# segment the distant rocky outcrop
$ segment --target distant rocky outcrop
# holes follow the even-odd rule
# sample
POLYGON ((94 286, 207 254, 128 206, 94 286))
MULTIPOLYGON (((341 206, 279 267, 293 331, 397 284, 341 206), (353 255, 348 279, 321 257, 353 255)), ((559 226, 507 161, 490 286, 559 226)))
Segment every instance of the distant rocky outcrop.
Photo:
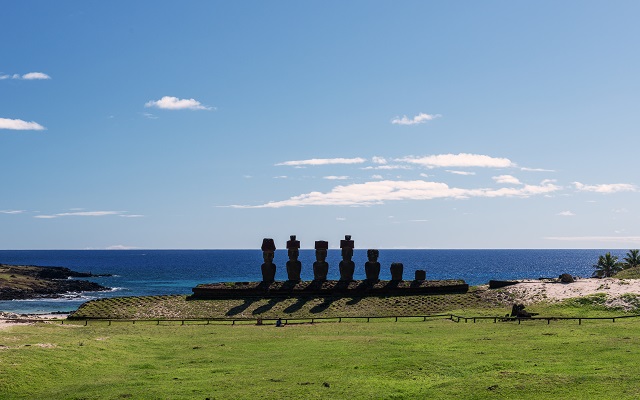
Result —
POLYGON ((68 278, 85 278, 109 275, 95 275, 91 273, 79 272, 62 267, 23 266, 0 264, 0 300, 16 300, 40 298, 50 298, 71 292, 102 291, 111 290, 97 283, 84 280, 70 279, 68 278))

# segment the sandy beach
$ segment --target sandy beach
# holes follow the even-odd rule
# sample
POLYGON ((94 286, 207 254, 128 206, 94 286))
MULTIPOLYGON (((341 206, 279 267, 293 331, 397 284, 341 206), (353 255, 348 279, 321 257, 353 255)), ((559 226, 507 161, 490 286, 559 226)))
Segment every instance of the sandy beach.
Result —
POLYGON ((7 312, 0 312, 0 330, 5 329, 9 327, 17 325, 32 324, 40 321, 45 322, 48 320, 60 319, 64 319, 68 317, 68 314, 47 314, 25 315, 18 314, 7 312))
POLYGON ((542 301, 555 302, 570 298, 581 297, 591 295, 598 293, 603 293, 607 295, 606 307, 616 307, 631 308, 627 300, 621 298, 627 294, 632 294, 640 296, 640 280, 633 279, 595 278, 578 279, 572 283, 565 283, 548 281, 532 280, 524 280, 515 285, 504 287, 503 290, 513 295, 516 301, 525 304, 530 304, 542 301))

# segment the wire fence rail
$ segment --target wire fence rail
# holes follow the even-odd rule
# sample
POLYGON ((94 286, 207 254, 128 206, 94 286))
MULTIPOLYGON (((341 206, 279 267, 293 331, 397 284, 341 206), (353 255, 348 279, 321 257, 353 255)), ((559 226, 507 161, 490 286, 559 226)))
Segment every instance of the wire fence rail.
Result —
POLYGON ((414 322, 438 319, 444 319, 459 323, 464 323, 481 321, 504 322, 516 322, 520 324, 524 321, 546 321, 548 325, 553 321, 577 321, 580 326, 584 320, 601 320, 614 322, 621 319, 639 318, 640 314, 602 317, 543 317, 539 316, 527 317, 493 316, 462 316, 448 313, 442 314, 387 316, 353 316, 331 317, 289 318, 199 318, 165 319, 125 319, 103 318, 69 319, 9 318, 2 318, 2 320, 18 323, 34 323, 43 322, 78 325, 101 324, 107 325, 128 323, 133 324, 140 323, 160 325, 269 325, 277 325, 279 320, 281 325, 304 324, 311 324, 325 322, 368 322, 375 321, 414 322))

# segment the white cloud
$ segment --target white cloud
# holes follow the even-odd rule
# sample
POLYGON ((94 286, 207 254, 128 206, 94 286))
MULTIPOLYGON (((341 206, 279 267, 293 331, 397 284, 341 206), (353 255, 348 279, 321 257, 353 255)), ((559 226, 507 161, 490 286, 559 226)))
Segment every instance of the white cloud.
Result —
POLYGON ((575 214, 573 212, 569 211, 563 211, 559 213, 556 215, 561 216, 569 216, 567 217, 575 216, 575 214))
POLYGON ((372 175, 372 177, 370 178, 378 180, 384 179, 382 175, 375 174, 377 175, 372 175))
POLYGON ((497 183, 502 184, 514 184, 518 185, 522 183, 515 177, 510 175, 498 175, 500 176, 495 176, 491 178, 497 183))
POLYGON ((376 164, 387 164, 387 160, 383 157, 375 156, 372 158, 372 162, 376 164))
POLYGON ((337 217, 336 220, 339 221, 346 221, 346 218, 342 217, 337 217))
POLYGON ((214 108, 207 106, 203 105, 198 101, 192 98, 190 99, 180 99, 176 97, 168 96, 163 96, 160 100, 154 101, 150 101, 145 104, 145 107, 155 107, 160 109, 175 110, 189 109, 192 110, 211 110, 214 108))
POLYGON ((452 174, 466 176, 471 176, 477 174, 474 172, 465 171, 451 170, 446 170, 446 172, 448 172, 452 174))
POLYGON ((279 175, 281 176, 275 176, 274 179, 288 179, 288 176, 284 175, 279 175))
POLYGON ((358 164, 366 162, 366 159, 358 157, 359 158, 344 158, 322 159, 312 159, 304 160, 288 161, 276 164, 276 166, 304 166, 309 165, 314 166, 323 165, 346 164, 358 164))
POLYGON ((128 250, 137 249, 136 247, 121 245, 114 245, 106 247, 106 250, 128 250))
POLYGON ((330 180, 346 180, 350 178, 347 176, 324 176, 323 179, 330 180))
POLYGON ((120 214, 119 217, 130 218, 140 218, 144 217, 144 215, 136 214, 120 214))
POLYGON ((1 75, 0 76, 0 80, 10 79, 37 80, 43 80, 50 79, 52 78, 48 75, 44 73, 40 72, 31 72, 22 75, 18 74, 8 75, 9 74, 1 75))
POLYGON ((396 161, 400 161, 418 165, 429 168, 444 167, 478 167, 501 168, 512 167, 516 165, 507 158, 497 158, 484 155, 461 153, 459 154, 447 154, 418 157, 411 156, 402 158, 396 161))
POLYGON ((276 208, 298 206, 365 206, 381 204, 387 201, 408 200, 428 200, 442 198, 464 199, 474 197, 526 197, 545 194, 557 191, 559 187, 550 183, 538 185, 526 185, 520 188, 510 188, 490 189, 484 188, 472 189, 452 188, 444 183, 418 180, 414 181, 397 181, 383 180, 342 186, 338 186, 328 193, 312 192, 292 197, 287 200, 270 202, 259 206, 251 206, 233 205, 232 208, 276 208))
POLYGON ((142 113, 142 114, 145 118, 152 119, 157 119, 160 118, 155 115, 151 113, 142 113))
POLYGON ((22 120, 18 119, 14 119, 0 118, 0 129, 19 130, 45 130, 46 128, 39 124, 35 122, 29 122, 22 120))
POLYGON ((427 219, 412 219, 414 220, 409 220, 409 222, 421 223, 428 222, 430 221, 427 219))
POLYGON ((613 209, 612 212, 615 213, 627 213, 629 212, 628 209, 624 208, 621 208, 617 209, 613 209))
POLYGON ((392 124, 405 125, 412 125, 424 123, 440 117, 443 115, 437 114, 432 114, 420 113, 414 117, 409 119, 405 114, 402 118, 396 117, 390 121, 392 124))
POLYGON ((11 215, 24 213, 26 211, 24 210, 0 210, 0 214, 9 214, 11 215))
POLYGON ((577 190, 582 191, 599 193, 608 194, 620 192, 633 192, 637 191, 636 186, 631 184, 608 184, 590 185, 586 185, 579 182, 573 182, 577 190))
POLYGON ((27 80, 43 80, 50 79, 52 78, 48 75, 44 73, 40 72, 32 72, 22 75, 22 79, 27 80))

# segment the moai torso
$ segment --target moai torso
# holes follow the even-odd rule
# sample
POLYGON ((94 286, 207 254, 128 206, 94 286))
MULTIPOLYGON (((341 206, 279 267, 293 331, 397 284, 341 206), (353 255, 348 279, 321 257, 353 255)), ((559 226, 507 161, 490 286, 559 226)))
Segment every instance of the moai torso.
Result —
POLYGON ((351 239, 351 235, 345 235, 345 240, 341 240, 342 260, 339 264, 340 277, 340 281, 352 281, 355 269, 355 264, 352 260, 353 255, 354 243, 351 239))
POLYGON ((264 262, 261 266, 262 280, 264 282, 271 282, 275 281, 276 266, 273 262, 274 254, 276 248, 273 239, 263 239, 263 243, 261 248, 263 252, 263 258, 264 262))
POLYGON ((379 251, 374 249, 369 249, 367 252, 368 260, 365 264, 365 269, 366 279, 370 281, 375 281, 376 283, 379 279, 380 269, 380 264, 377 260, 379 255, 379 251))
POLYGON ((328 245, 328 242, 324 241, 315 241, 316 256, 316 260, 313 264, 313 268, 314 278, 315 281, 326 281, 327 277, 329 266, 326 261, 328 245))
POLYGON ((287 275, 289 281, 300 281, 301 267, 301 263, 298 259, 299 253, 300 242, 296 240, 296 235, 291 235, 287 245, 289 260, 286 264, 287 275))
POLYGON ((396 281, 400 281, 402 280, 403 270, 403 264, 401 263, 392 263, 390 268, 391 276, 391 280, 396 281))

